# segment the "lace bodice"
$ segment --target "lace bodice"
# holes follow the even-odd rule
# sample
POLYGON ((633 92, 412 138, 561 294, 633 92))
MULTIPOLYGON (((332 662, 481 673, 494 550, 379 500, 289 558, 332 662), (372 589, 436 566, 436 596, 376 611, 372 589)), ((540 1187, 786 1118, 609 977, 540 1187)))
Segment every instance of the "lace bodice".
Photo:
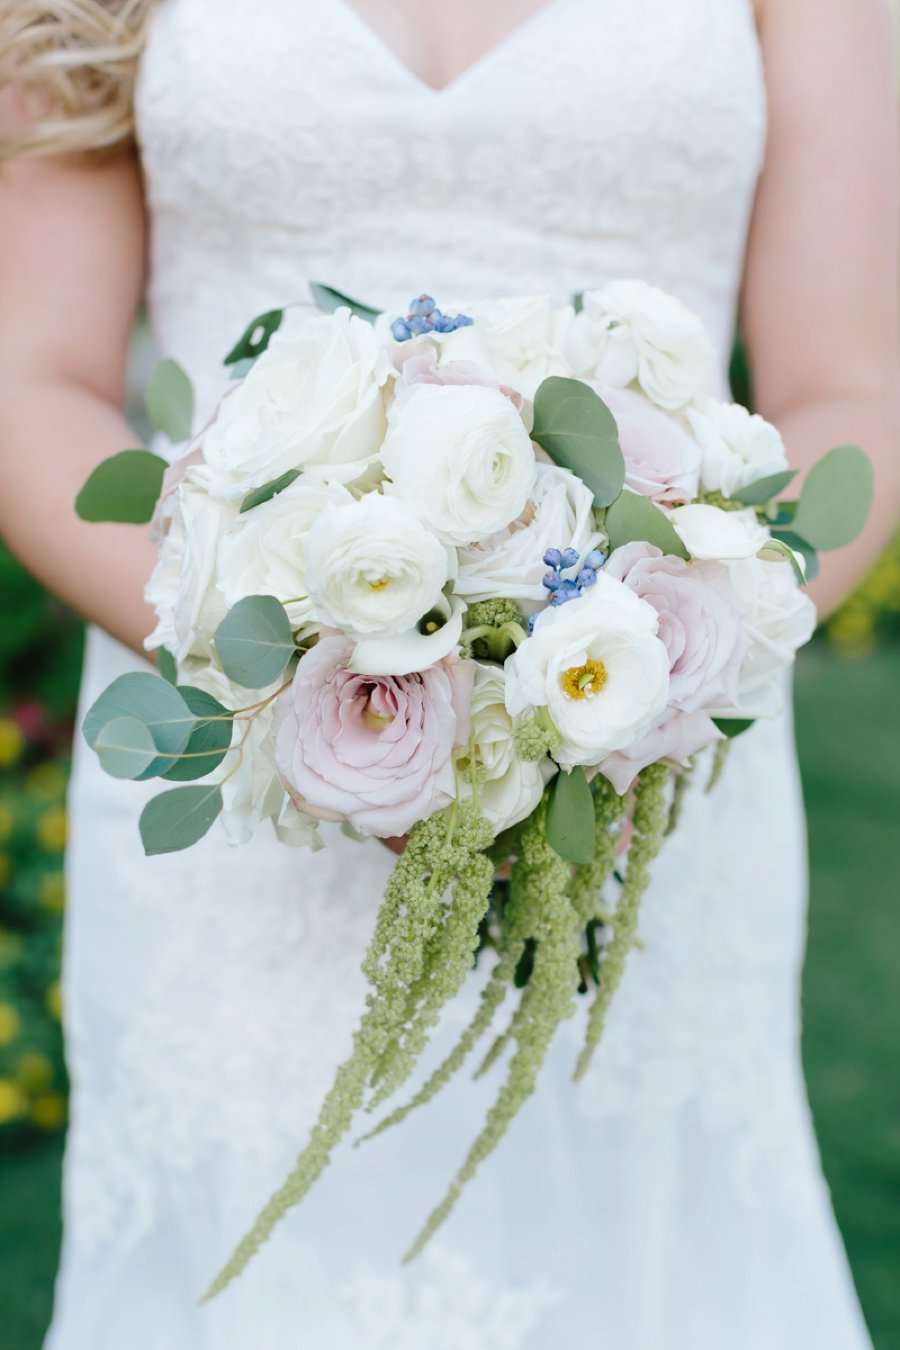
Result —
POLYGON ((747 222, 764 143, 765 101, 750 0, 548 0, 544 7, 443 91, 435 92, 406 70, 345 0, 162 0, 144 62, 136 109, 153 226, 150 303, 153 322, 163 349, 181 359, 212 394, 222 355, 250 317, 266 308, 305 297, 307 279, 321 280, 372 303, 398 308, 423 287, 442 299, 549 292, 559 299, 614 277, 639 276, 677 294, 704 315, 724 360, 729 349, 747 222))

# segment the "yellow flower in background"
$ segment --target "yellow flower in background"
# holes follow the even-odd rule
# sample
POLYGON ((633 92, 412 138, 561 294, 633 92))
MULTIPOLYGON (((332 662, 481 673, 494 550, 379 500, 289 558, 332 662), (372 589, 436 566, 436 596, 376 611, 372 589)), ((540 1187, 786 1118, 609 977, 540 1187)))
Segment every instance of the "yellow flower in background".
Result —
POLYGON ((57 1093, 45 1093, 35 1098, 31 1106, 31 1116, 33 1121, 41 1130, 54 1131, 62 1127, 66 1119, 66 1105, 63 1097, 57 1093))
POLYGON ((64 911, 65 889, 64 875, 62 871, 55 871, 46 874, 40 880, 38 887, 38 897, 40 905, 44 908, 56 913, 64 911))
POLYGON ((0 1003, 0 1047, 8 1046, 17 1038, 21 1031, 21 1019, 17 1010, 11 1003, 0 1003))
POLYGON ((15 722, 7 718, 0 718, 0 767, 6 768, 15 764, 20 757, 26 743, 25 738, 21 730, 15 722))
POLYGON ((46 995, 46 1005, 49 1012, 57 1021, 61 1020, 62 1014, 62 996, 60 983, 58 981, 51 986, 46 995))
POLYGON ((54 1078, 54 1070, 51 1061, 44 1055, 37 1052, 27 1052, 19 1057, 15 1069, 17 1081, 25 1091, 32 1095, 44 1093, 51 1088, 54 1078))
POLYGON ((57 762, 49 760, 32 769, 26 778, 26 787, 29 794, 47 802, 59 801, 64 795, 67 781, 66 770, 57 762))
POLYGON ((10 837, 15 826, 15 814, 9 803, 5 801, 0 801, 0 843, 5 843, 10 837))
POLYGON ((61 807, 51 807, 40 816, 37 823, 37 836, 42 847, 49 852, 61 852, 65 846, 67 834, 67 822, 65 809, 61 807))
POLYGON ((6 1124, 25 1114, 27 1107, 27 1101, 20 1087, 13 1081, 6 1079, 0 1079, 0 1125, 6 1124))
POLYGON ((0 890, 5 889, 9 884, 11 880, 13 871, 12 862, 7 853, 0 853, 0 890))

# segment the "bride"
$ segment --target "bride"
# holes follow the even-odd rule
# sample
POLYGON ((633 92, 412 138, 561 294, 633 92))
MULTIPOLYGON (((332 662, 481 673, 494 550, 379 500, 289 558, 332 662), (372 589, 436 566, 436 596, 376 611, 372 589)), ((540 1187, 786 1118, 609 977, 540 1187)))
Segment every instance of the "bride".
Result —
MULTIPOLYGON (((898 496, 897 158, 888 14, 877 0, 672 0, 61 0, 4 0, 0 14, 3 173, 0 178, 0 517, 8 542, 41 579, 92 619, 82 694, 86 706, 117 673, 137 667, 154 618, 141 600, 154 549, 139 530, 79 524, 71 502, 93 463, 134 441, 120 413, 134 312, 145 293, 157 344, 192 373, 202 419, 225 387, 221 358, 252 315, 302 296, 309 278, 396 310, 423 288, 443 299, 547 292, 559 300, 615 277, 640 277, 675 293, 701 314, 718 342, 721 396, 739 296, 760 410, 780 426, 799 468, 842 440, 862 443, 878 465, 876 512, 863 542, 829 558, 813 590, 826 610, 860 574, 891 528, 898 496)), ((65 1241, 48 1350, 404 1350, 860 1350, 869 1345, 820 1172, 800 1071, 798 990, 804 933, 805 839, 788 717, 741 738, 716 796, 694 791, 660 861, 635 954, 590 1077, 576 1090, 569 1080, 580 1028, 561 1036, 534 1097, 425 1257, 408 1268, 398 1258, 473 1138, 495 1086, 460 1080, 428 1111, 356 1152, 344 1148, 320 1185, 231 1289, 206 1308, 196 1300, 292 1162, 348 1043, 364 996, 359 964, 391 858, 381 846, 334 836, 327 851, 300 859, 262 831, 240 849, 215 834, 187 854, 144 859, 136 827, 141 790, 120 791, 78 743, 72 784, 65 998, 74 1099, 65 1170, 65 1241)))

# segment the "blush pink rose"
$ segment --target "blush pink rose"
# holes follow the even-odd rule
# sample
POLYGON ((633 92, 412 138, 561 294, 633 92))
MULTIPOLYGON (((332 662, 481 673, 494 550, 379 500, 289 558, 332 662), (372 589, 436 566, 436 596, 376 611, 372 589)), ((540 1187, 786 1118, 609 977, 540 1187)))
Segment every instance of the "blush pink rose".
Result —
POLYGON ((346 668, 355 644, 342 636, 325 636, 300 662, 290 689, 277 701, 274 721, 276 761, 279 774, 296 805, 319 819, 350 822, 359 832, 383 838, 402 836, 418 821, 449 804, 456 796, 452 753, 467 738, 472 663, 450 658, 421 672, 402 676, 362 676, 346 668))
POLYGON ((592 386, 608 406, 616 421, 626 468, 626 484, 632 491, 648 497, 661 506, 693 502, 698 493, 702 453, 696 441, 678 421, 655 406, 644 396, 632 390, 593 384, 592 386))
POLYGON ((739 602, 724 574, 719 578, 704 567, 671 555, 663 555, 659 549, 647 543, 637 542, 615 549, 603 571, 622 582, 655 609, 659 617, 659 635, 670 656, 670 707, 691 714, 707 708, 733 706, 737 701, 740 670, 750 642, 739 616, 739 602))
POLYGON ((625 750, 611 754, 597 766, 597 772, 608 779, 620 796, 629 790, 640 771, 652 764, 666 760, 684 767, 692 756, 722 737, 711 718, 703 712, 687 713, 674 709, 667 709, 645 736, 625 750))
POLYGON ((428 384, 444 386, 473 386, 490 388, 498 390, 511 400, 519 412, 524 406, 524 397, 510 386, 501 384, 490 372, 473 362, 458 361, 441 364, 434 349, 420 350, 406 355, 401 347, 395 355, 394 363, 399 375, 394 385, 396 394, 415 384, 428 384))

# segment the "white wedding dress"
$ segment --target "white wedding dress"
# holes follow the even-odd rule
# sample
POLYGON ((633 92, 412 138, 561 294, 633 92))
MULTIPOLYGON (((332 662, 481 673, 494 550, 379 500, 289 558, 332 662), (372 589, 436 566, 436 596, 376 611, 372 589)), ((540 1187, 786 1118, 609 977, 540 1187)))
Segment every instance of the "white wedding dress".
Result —
MULTIPOLYGON (((404 1268, 399 1257, 458 1166, 500 1081, 460 1079, 426 1110, 357 1152, 343 1147, 307 1204, 291 1214, 242 1278, 209 1307, 196 1301, 303 1145, 335 1067, 346 1054, 365 991, 358 968, 392 859, 377 843, 357 844, 334 832, 315 856, 281 847, 267 829, 235 851, 216 832, 188 854, 145 860, 136 824, 146 792, 108 779, 79 744, 72 787, 65 995, 74 1095, 65 1173, 66 1234, 49 1350, 757 1350, 861 1350, 869 1345, 820 1171, 799 1065, 799 979, 805 927, 804 830, 788 718, 741 738, 715 795, 692 790, 679 833, 666 843, 642 922, 643 949, 634 954, 591 1074, 577 1089, 570 1082, 584 1011, 560 1033, 539 1089, 421 1260, 404 1268)), ((765 139, 765 93, 750 0, 553 0, 440 93, 414 77, 344 0, 161 0, 142 68, 137 109, 152 223, 151 316, 159 346, 189 368, 205 416, 225 382, 220 359, 255 313, 305 296, 309 277, 396 311, 423 288, 441 299, 547 292, 559 299, 614 277, 642 277, 676 293, 704 316, 718 344, 723 391, 747 226, 765 139)), ((88 643, 84 706, 135 658, 96 631, 88 643)), ((462 1023, 457 1009, 430 1061, 462 1023)))

